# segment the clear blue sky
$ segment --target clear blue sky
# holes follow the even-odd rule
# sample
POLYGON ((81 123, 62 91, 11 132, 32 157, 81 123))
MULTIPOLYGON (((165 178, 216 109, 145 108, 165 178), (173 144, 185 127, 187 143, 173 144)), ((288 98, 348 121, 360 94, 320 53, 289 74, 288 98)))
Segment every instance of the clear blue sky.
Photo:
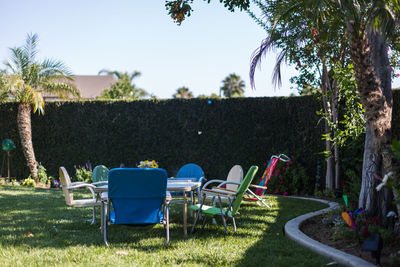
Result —
POLYGON ((216 0, 209 4, 201 0, 194 1, 193 14, 184 21, 181 26, 177 26, 167 14, 163 0, 33 0, 0 0, 0 9, 3 13, 0 17, 0 60, 3 61, 9 57, 9 47, 19 46, 23 44, 27 33, 39 33, 39 56, 61 60, 77 75, 95 75, 102 69, 125 71, 139 71, 143 74, 135 80, 137 85, 160 98, 170 98, 178 87, 187 86, 195 95, 217 93, 225 77, 231 73, 239 74, 246 84, 245 95, 250 97, 257 96, 285 96, 298 91, 290 88, 289 78, 297 73, 293 67, 286 67, 283 72, 283 87, 275 90, 271 80, 272 72, 275 61, 275 55, 271 53, 264 60, 261 70, 256 73, 256 91, 251 90, 248 77, 250 58, 252 53, 266 36, 264 31, 244 12, 231 13, 216 0))

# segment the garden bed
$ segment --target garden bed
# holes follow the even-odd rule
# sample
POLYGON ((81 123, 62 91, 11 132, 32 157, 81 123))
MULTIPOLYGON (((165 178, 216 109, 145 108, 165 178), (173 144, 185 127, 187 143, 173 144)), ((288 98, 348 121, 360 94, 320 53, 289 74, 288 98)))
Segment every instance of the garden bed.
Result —
MULTIPOLYGON (((301 225, 300 230, 313 239, 324 244, 361 258, 374 264, 376 263, 376 259, 372 257, 370 252, 362 250, 361 245, 362 242, 357 238, 355 238, 355 233, 349 232, 354 230, 344 228, 344 232, 342 231, 342 236, 338 235, 335 226, 325 224, 322 222, 325 215, 320 215, 307 220, 301 225)), ((399 266, 400 262, 400 243, 397 238, 397 242, 393 242, 394 239, 392 235, 391 240, 384 242, 383 249, 381 255, 381 266, 399 266)))

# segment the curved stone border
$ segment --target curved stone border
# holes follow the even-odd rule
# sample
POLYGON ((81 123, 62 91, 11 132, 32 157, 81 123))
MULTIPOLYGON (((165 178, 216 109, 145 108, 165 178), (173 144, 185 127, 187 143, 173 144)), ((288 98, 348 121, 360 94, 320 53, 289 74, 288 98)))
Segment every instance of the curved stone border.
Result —
POLYGON ((338 208, 339 204, 337 203, 319 199, 300 197, 289 197, 293 198, 309 200, 317 201, 329 205, 329 207, 321 210, 302 215, 293 219, 289 221, 285 224, 285 232, 288 237, 298 243, 308 248, 317 253, 334 260, 339 263, 349 266, 353 266, 357 267, 362 266, 377 266, 373 264, 360 258, 337 249, 330 247, 312 239, 300 231, 299 227, 304 221, 308 219, 338 208))

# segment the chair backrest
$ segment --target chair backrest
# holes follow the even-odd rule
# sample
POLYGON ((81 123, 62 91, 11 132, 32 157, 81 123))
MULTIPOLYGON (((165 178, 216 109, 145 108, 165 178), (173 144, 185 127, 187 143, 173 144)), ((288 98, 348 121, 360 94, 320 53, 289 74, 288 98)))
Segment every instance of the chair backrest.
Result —
POLYGON ((241 203, 243 198, 244 193, 245 193, 252 181, 255 175, 258 170, 258 167, 256 166, 251 166, 242 182, 239 187, 236 193, 236 197, 232 206, 232 216, 234 216, 239 209, 241 203))
MULTIPOLYGON (((227 177, 227 181, 241 183, 243 179, 243 170, 241 166, 239 165, 234 165, 230 170, 227 177)), ((236 191, 238 189, 238 185, 232 184, 227 184, 226 187, 227 189, 236 191)))
MULTIPOLYGON (((267 187, 270 180, 275 169, 277 165, 280 160, 286 162, 290 161, 290 158, 283 154, 278 155, 280 156, 272 155, 266 169, 263 174, 260 181, 259 185, 265 187, 267 187)), ((267 189, 256 189, 254 193, 259 196, 263 196, 266 190, 267 189)))
POLYGON ((108 178, 108 196, 111 201, 114 211, 110 218, 113 223, 120 224, 137 224, 160 223, 163 216, 162 207, 166 195, 168 174, 164 169, 154 168, 117 168, 109 171, 108 178))
POLYGON ((200 178, 204 177, 204 172, 200 166, 196 164, 192 163, 188 163, 190 164, 186 164, 180 168, 177 174, 177 178, 196 178, 196 182, 200 180, 200 178))
POLYGON ((62 186, 63 194, 64 192, 65 200, 67 205, 71 206, 73 201, 73 195, 72 190, 68 190, 67 187, 71 184, 71 180, 69 175, 66 170, 65 167, 61 166, 59 169, 59 178, 61 182, 62 186))
POLYGON ((108 174, 109 170, 106 166, 102 165, 98 165, 93 169, 92 176, 92 182, 108 181, 108 174))

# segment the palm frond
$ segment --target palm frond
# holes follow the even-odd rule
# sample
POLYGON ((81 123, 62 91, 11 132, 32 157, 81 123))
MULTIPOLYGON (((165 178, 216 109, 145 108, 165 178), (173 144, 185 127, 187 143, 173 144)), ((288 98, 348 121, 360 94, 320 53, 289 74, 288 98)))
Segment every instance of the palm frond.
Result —
POLYGON ((47 75, 57 74, 72 75, 72 73, 70 70, 63 62, 51 59, 46 59, 40 64, 42 68, 42 72, 46 74, 47 75))
POLYGON ((111 72, 112 71, 105 69, 103 69, 99 71, 98 74, 99 75, 105 74, 109 75, 111 72))
POLYGON ((45 102, 41 93, 36 91, 34 91, 32 97, 33 112, 36 113, 37 110, 40 116, 44 114, 44 110, 45 102))
POLYGON ((13 74, 21 73, 21 77, 22 75, 23 77, 26 72, 27 66, 29 65, 29 61, 27 55, 26 55, 21 47, 17 47, 13 48, 10 48, 11 53, 11 57, 9 62, 5 66, 9 67, 13 74))
POLYGON ((281 66, 286 57, 287 53, 286 50, 282 50, 279 54, 276 61, 273 73, 272 82, 274 85, 276 89, 276 87, 280 88, 282 86, 281 71, 281 66))
POLYGON ((137 71, 134 71, 130 76, 130 81, 132 82, 134 78, 139 77, 141 76, 141 72, 137 71))
POLYGON ((270 37, 268 37, 262 41, 261 46, 254 51, 251 57, 250 69, 249 74, 250 80, 250 84, 252 89, 255 89, 255 82, 254 77, 257 66, 259 66, 259 68, 261 68, 261 64, 262 58, 273 46, 273 44, 270 37))
POLYGON ((78 88, 71 84, 62 82, 54 83, 56 82, 47 82, 49 83, 44 83, 41 88, 44 92, 46 92, 59 95, 63 99, 68 97, 69 95, 74 96, 80 97, 80 92, 78 88))
POLYGON ((391 35, 395 30, 396 23, 400 15, 400 6, 398 1, 374 1, 374 4, 371 9, 368 19, 373 30, 378 31, 382 33, 384 37, 391 35))
POLYGON ((39 39, 37 34, 36 33, 34 34, 31 33, 27 35, 26 42, 22 49, 26 57, 29 62, 34 62, 38 51, 37 48, 37 44, 39 39))
POLYGON ((111 75, 115 76, 118 80, 122 79, 125 73, 124 73, 117 71, 112 71, 105 69, 101 69, 103 70, 100 70, 98 74, 100 75, 103 74, 111 75))

